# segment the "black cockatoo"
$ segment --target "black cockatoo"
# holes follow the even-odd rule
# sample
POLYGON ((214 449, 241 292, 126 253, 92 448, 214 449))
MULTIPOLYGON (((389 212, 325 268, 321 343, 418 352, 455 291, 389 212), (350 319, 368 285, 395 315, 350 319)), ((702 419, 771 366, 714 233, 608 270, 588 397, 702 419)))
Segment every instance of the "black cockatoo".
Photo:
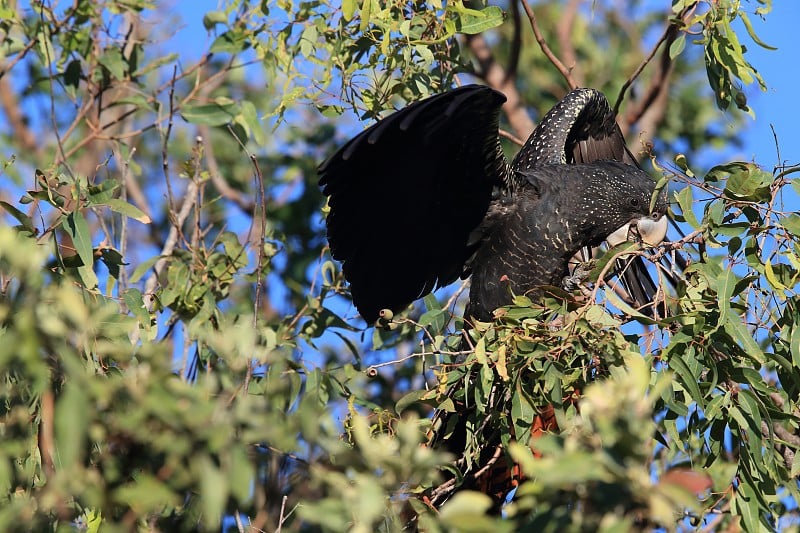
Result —
MULTIPOLYGON (((511 294, 536 296, 542 286, 562 284, 571 258, 582 248, 596 246, 611 235, 633 236, 652 246, 660 243, 667 230, 666 207, 663 196, 651 203, 656 183, 640 168, 628 150, 605 95, 593 89, 575 89, 548 112, 510 165, 505 158, 498 133, 499 113, 506 96, 485 86, 469 85, 419 101, 385 118, 353 138, 319 167, 320 185, 329 198, 328 235, 332 256, 341 261, 356 307, 367 322, 375 321, 382 309, 400 310, 416 299, 461 277, 472 276, 467 315, 482 321, 491 321, 494 309, 511 303, 511 294)), ((656 289, 639 257, 627 271, 629 294, 638 305, 645 305, 656 289)))

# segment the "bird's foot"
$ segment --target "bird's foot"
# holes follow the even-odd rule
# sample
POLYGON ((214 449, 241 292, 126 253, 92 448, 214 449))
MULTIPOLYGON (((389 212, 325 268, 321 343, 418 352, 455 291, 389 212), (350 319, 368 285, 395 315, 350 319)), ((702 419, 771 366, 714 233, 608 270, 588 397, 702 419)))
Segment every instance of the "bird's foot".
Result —
POLYGON ((585 288, 584 282, 595 267, 597 263, 597 261, 591 258, 590 260, 583 262, 577 264, 570 275, 564 277, 562 281, 563 288, 568 291, 573 291, 576 289, 580 289, 583 293, 585 288))

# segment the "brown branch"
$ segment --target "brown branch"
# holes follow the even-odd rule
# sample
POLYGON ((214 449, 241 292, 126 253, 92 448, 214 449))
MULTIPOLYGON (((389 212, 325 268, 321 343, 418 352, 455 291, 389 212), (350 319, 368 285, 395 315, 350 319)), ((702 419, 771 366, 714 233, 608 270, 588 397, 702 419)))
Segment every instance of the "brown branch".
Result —
POLYGON ((481 68, 478 74, 489 86, 505 94, 507 101, 503 104, 503 109, 516 136, 520 138, 527 138, 534 128, 534 124, 527 112, 520 95, 514 84, 514 80, 507 76, 505 69, 499 65, 482 35, 478 34, 467 36, 466 42, 481 68))
POLYGON ((510 132, 501 128, 497 131, 500 136, 505 138, 520 146, 524 146, 524 140, 516 136, 510 132))
POLYGON ((12 135, 20 144, 22 149, 27 152, 38 152, 38 144, 35 136, 28 126, 23 115, 15 93, 12 89, 7 78, 0 77, 0 105, 5 113, 8 123, 11 127, 12 135))
POLYGON ((52 479, 55 474, 55 450, 54 435, 55 403, 53 391, 48 388, 42 395, 41 400, 40 424, 39 427, 38 444, 42 466, 48 481, 52 481, 52 479))
POLYGON ((255 206, 255 202, 239 191, 230 186, 222 174, 215 153, 213 143, 210 142, 210 130, 208 126, 199 126, 198 131, 201 137, 205 140, 204 145, 205 160, 208 168, 211 182, 222 197, 232 202, 247 215, 252 215, 255 206))
POLYGON ((623 83, 614 106, 614 113, 618 113, 620 107, 624 99, 625 94, 632 84, 638 77, 655 56, 662 44, 668 43, 666 58, 665 62, 663 54, 660 67, 652 79, 645 97, 641 101, 640 106, 646 106, 649 101, 655 99, 655 93, 662 88, 662 82, 671 67, 672 62, 668 54, 669 45, 674 41, 677 36, 677 27, 671 23, 654 46, 651 51, 627 80, 623 83))
POLYGON ((653 59, 658 51, 663 46, 662 54, 656 70, 643 94, 629 109, 621 126, 623 133, 627 132, 631 125, 640 121, 649 112, 648 128, 639 128, 648 131, 653 131, 655 125, 661 121, 666 110, 667 98, 669 84, 668 80, 673 68, 673 62, 670 56, 670 47, 680 34, 680 27, 686 23, 694 13, 696 6, 691 6, 683 11, 677 18, 670 20, 661 37, 648 55, 626 81, 621 88, 614 106, 614 112, 618 113, 626 93, 641 73, 653 59))
MULTIPOLYGON (((146 100, 146 104, 154 104, 157 100, 157 95, 174 86, 174 84, 194 74, 209 62, 212 55, 208 54, 188 69, 184 71, 173 80, 172 78, 156 89, 146 100)), ((215 82, 219 83, 219 79, 231 69, 229 67, 220 70, 202 83, 197 83, 189 93, 182 101, 174 106, 174 112, 180 111, 181 103, 192 99, 198 90, 210 83, 215 82)), ((99 138, 100 134, 94 132, 84 137, 64 154, 55 161, 59 164, 93 141, 99 138)), ((137 106, 122 113, 113 119, 94 128, 97 132, 105 131, 139 111, 137 106)), ((163 116, 153 121, 153 123, 127 135, 119 135, 102 140, 120 140, 124 138, 139 134, 156 126, 169 119, 169 116, 163 116)))
POLYGON ((562 75, 568 83, 570 89, 574 89, 578 87, 578 83, 573 77, 570 71, 558 57, 551 50, 543 36, 540 29, 534 12, 528 4, 526 0, 521 0, 524 9, 530 21, 533 32, 538 44, 544 54, 562 75))
MULTIPOLYGON (((169 256, 171 256, 178 242, 180 232, 179 229, 187 219, 197 199, 198 185, 196 181, 190 180, 184 195, 184 201, 179 212, 177 214, 160 253, 161 258, 156 262, 153 268, 153 272, 147 280, 145 284, 144 295, 151 295, 155 292, 155 288, 159 277, 167 265, 169 256)), ((151 299, 151 303, 147 307, 151 312, 155 301, 151 299)))
POLYGON ((513 28, 508 64, 505 77, 503 81, 504 84, 516 78, 522 44, 522 40, 521 17, 518 2, 511 1, 511 8, 513 28))
MULTIPOLYGON (((774 435, 787 442, 797 446, 800 442, 800 438, 790 433, 777 423, 773 423, 771 428, 766 421, 761 420, 761 430, 762 436, 772 441, 774 435)), ((780 454, 783 458, 786 469, 791 471, 795 455, 795 451, 785 444, 777 442, 772 442, 773 449, 780 454)))
POLYGON ((571 73, 580 86, 584 85, 584 80, 578 64, 577 55, 571 39, 572 34, 580 0, 570 0, 561 14, 559 22, 556 26, 556 34, 561 54, 565 65, 568 65, 571 73))
POLYGON ((15 58, 6 65, 0 72, 0 80, 4 77, 6 73, 10 72, 10 70, 24 58, 31 49, 39 43, 38 38, 32 38, 21 51, 17 53, 15 58))
MULTIPOLYGON (((256 180, 258 195, 257 201, 253 207, 253 221, 248 232, 248 238, 254 241, 256 236, 252 234, 254 230, 257 231, 258 241, 258 248, 256 272, 257 273, 256 290, 254 300, 254 310, 253 325, 256 327, 263 293, 265 285, 264 262, 264 249, 266 242, 266 232, 267 216, 266 212, 267 206, 267 201, 263 175, 257 159, 255 155, 250 154, 250 159, 253 166, 256 180), (254 229, 257 223, 259 228, 254 229)), ((245 394, 247 394, 249 389, 249 381, 252 377, 254 364, 251 361, 248 366, 244 387, 245 394)))

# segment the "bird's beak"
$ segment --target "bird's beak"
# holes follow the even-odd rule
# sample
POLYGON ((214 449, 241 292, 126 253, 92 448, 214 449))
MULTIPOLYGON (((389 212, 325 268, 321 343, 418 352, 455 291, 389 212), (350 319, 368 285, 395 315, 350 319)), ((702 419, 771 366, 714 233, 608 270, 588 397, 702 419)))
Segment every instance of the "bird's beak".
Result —
POLYGON ((628 236, 631 230, 629 222, 615 231, 606 238, 606 242, 608 243, 609 247, 613 247, 618 245, 628 240, 628 236))
POLYGON ((667 216, 663 216, 658 221, 650 217, 643 217, 637 220, 635 231, 632 231, 630 223, 626 224, 608 236, 606 240, 610 247, 612 247, 629 240, 637 240, 636 236, 638 233, 638 239, 647 246, 652 247, 656 247, 665 239, 668 226, 667 216))
POLYGON ((665 240, 668 227, 668 221, 666 215, 656 220, 650 217, 644 217, 638 220, 637 225, 637 230, 642 241, 646 246, 655 247, 665 240))

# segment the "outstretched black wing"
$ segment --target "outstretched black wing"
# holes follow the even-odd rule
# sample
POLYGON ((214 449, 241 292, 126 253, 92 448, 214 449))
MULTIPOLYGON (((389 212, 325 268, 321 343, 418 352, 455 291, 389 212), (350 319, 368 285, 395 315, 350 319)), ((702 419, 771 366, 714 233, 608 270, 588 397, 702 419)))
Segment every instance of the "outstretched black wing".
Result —
POLYGON ((448 284, 460 276, 465 262, 474 251, 476 245, 467 245, 470 234, 482 221, 487 211, 494 187, 502 187, 509 178, 509 168, 500 146, 498 132, 499 110, 506 97, 488 87, 470 85, 417 102, 376 123, 346 144, 318 168, 320 183, 329 200, 330 212, 327 219, 328 237, 333 258, 343 262, 345 277, 349 281, 354 303, 365 320, 372 323, 384 307, 397 311, 436 287, 448 284))
POLYGON ((572 91, 551 109, 542 119, 512 163, 512 170, 516 172, 525 171, 542 164, 572 164, 589 163, 602 160, 615 160, 638 167, 638 163, 627 148, 624 138, 616 122, 614 113, 608 101, 602 93, 594 89, 580 88, 572 91))

